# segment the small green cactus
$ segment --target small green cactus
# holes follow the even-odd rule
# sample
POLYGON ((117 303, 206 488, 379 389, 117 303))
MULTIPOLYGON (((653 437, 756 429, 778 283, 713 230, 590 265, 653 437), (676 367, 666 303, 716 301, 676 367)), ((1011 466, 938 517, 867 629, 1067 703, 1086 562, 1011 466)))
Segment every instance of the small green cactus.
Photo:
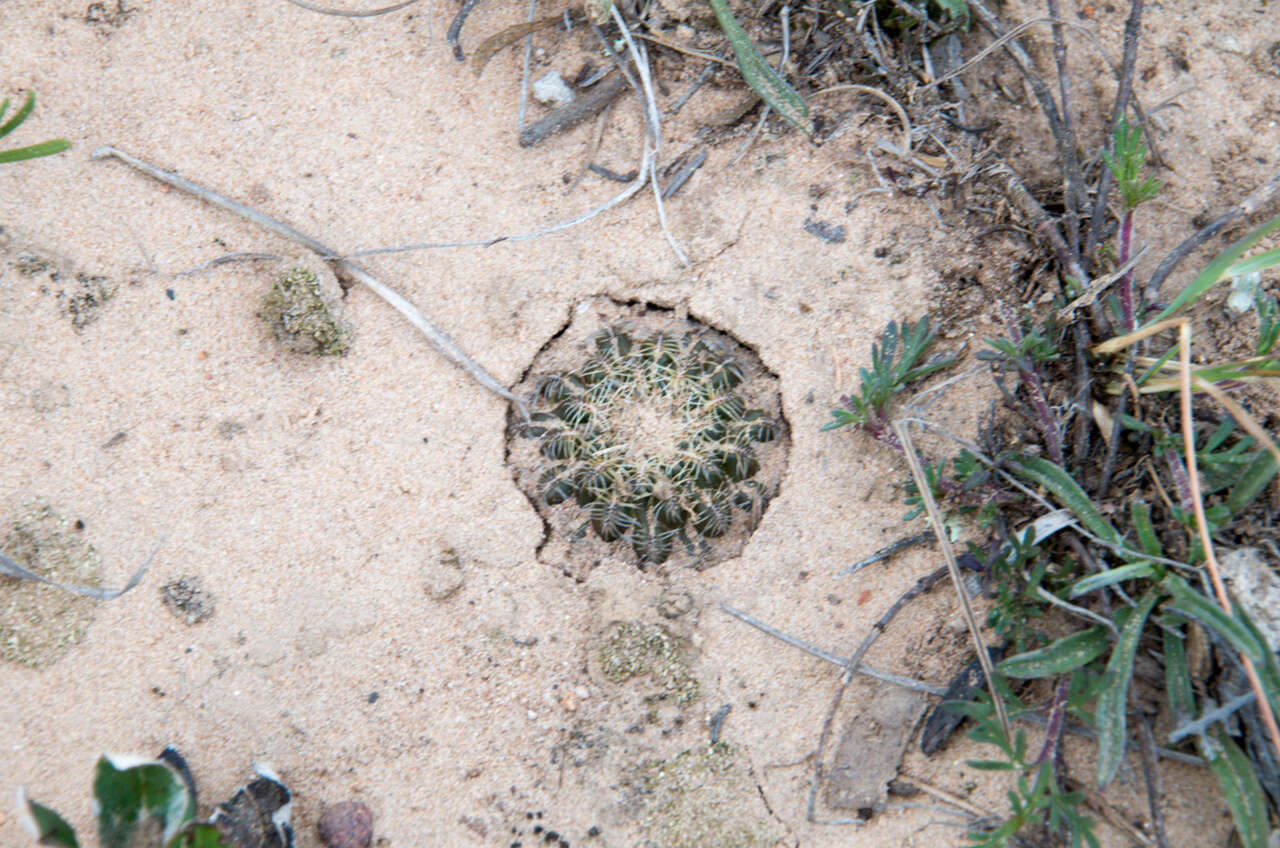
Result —
POLYGON ((667 561, 679 541, 692 552, 689 529, 706 541, 728 533, 737 510, 758 515, 765 505, 766 489, 752 479, 761 467, 756 445, 777 439, 781 427, 760 409, 750 409, 736 391, 746 375, 736 358, 717 351, 693 334, 658 333, 638 339, 615 327, 597 333, 592 342, 594 353, 576 370, 545 377, 538 386, 533 415, 523 434, 539 440, 541 456, 548 464, 537 483, 537 495, 548 507, 575 499, 588 518, 581 531, 589 527, 603 542, 623 542, 632 549, 643 566, 667 561))

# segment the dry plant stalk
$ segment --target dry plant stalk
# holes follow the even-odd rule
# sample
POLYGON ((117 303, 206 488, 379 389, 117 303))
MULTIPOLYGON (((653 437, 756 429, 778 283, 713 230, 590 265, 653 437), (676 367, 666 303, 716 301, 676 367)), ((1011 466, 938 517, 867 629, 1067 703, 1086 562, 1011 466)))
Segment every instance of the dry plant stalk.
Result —
POLYGON ((894 421, 894 431, 897 436, 948 568, 949 573, 960 600, 961 605, 996 713, 1006 739, 1012 744, 1013 737, 1005 707, 994 686, 994 671, 980 629, 961 576, 956 556, 952 547, 935 500, 909 432, 909 420, 894 421))
MULTIPOLYGON (((1232 615, 1231 602, 1220 574, 1210 535, 1200 487, 1194 438, 1192 410, 1191 330, 1190 320, 1182 318, 1179 325, 1179 353, 1182 375, 1182 385, 1180 393, 1182 433, 1193 506, 1199 535, 1204 549, 1206 565, 1218 602, 1228 615, 1232 615)), ((1247 656, 1241 654, 1240 658, 1256 697, 1256 704, 1276 752, 1280 756, 1280 730, 1253 664, 1247 656)))

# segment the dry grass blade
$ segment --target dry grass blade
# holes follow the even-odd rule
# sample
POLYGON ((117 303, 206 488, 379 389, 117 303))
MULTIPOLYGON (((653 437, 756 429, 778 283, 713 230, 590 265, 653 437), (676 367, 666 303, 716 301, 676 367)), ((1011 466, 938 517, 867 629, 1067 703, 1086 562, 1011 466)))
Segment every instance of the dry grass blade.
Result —
MULTIPOLYGON (((556 14, 534 21, 523 22, 504 29, 486 38, 476 49, 471 58, 471 67, 476 77, 481 76, 488 62, 499 52, 522 38, 566 20, 566 16, 562 14, 556 14)), ((570 13, 567 18, 571 22, 582 21, 582 15, 570 13)))
POLYGON ((884 101, 893 108, 903 127, 903 140, 899 154, 906 159, 911 156, 912 144, 912 127, 906 111, 897 100, 882 90, 869 86, 857 84, 842 84, 820 90, 811 96, 816 97, 820 95, 844 91, 856 91, 877 97, 884 101))
MULTIPOLYGON (((1233 615, 1231 602, 1220 574, 1208 526, 1199 479, 1192 406, 1191 326, 1187 319, 1181 318, 1179 330, 1179 355, 1183 379, 1180 395, 1182 434, 1193 507, 1198 531, 1204 551, 1205 562, 1218 602, 1228 615, 1233 615)), ((1276 752, 1280 756, 1280 731, 1255 667, 1247 656, 1241 655, 1240 659, 1256 697, 1257 708, 1276 752)))
POLYGON ((155 167, 111 146, 103 146, 94 151, 91 158, 98 159, 114 157, 157 180, 229 211, 236 215, 300 244, 320 256, 336 263, 340 268, 365 285, 405 317, 426 336, 429 343, 443 356, 465 371, 483 387, 512 403, 524 419, 529 420, 526 405, 508 390, 489 372, 465 353, 415 305, 358 265, 341 257, 339 253, 326 245, 280 221, 193 182, 155 167))
POLYGON ((945 560, 962 608, 999 722, 1006 739, 1012 744, 1013 738, 1005 706, 994 685, 994 670, 968 595, 964 587, 957 560, 930 486, 910 436, 908 421, 895 421, 894 430, 899 440, 912 475, 945 560))
POLYGON ((122 588, 115 590, 59 583, 29 570, 4 554, 0 554, 0 576, 27 581, 32 581, 48 585, 69 593, 105 601, 113 599, 128 592, 142 581, 164 541, 163 538, 156 548, 138 568, 122 588))
POLYGON ((325 15, 356 18, 361 17, 372 17, 391 13, 406 8, 420 1, 418 0, 406 0, 389 6, 368 10, 346 10, 322 6, 303 0, 287 0, 287 2, 313 12, 325 15))

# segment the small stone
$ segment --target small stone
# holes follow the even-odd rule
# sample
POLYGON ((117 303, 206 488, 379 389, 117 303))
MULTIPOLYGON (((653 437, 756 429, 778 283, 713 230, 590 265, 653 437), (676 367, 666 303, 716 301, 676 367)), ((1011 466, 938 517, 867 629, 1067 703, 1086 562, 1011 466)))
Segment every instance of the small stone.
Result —
POLYGON ((563 79, 558 71, 552 70, 532 84, 532 92, 535 99, 543 105, 557 107, 567 105, 573 101, 575 96, 573 91, 563 79))
POLYGON ((323 844, 329 848, 367 848, 371 845, 373 836, 373 814, 363 802, 345 801, 325 807, 318 824, 319 836, 323 844))

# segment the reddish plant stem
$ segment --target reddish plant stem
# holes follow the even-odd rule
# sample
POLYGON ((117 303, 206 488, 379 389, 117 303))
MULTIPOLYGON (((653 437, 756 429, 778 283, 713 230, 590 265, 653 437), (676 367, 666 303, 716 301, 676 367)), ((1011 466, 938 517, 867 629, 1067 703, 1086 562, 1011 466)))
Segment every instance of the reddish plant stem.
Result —
MULTIPOLYGON (((1124 332, 1131 332, 1135 327, 1134 319, 1133 286, 1133 271, 1131 268, 1122 278, 1119 289, 1119 301, 1121 306, 1124 332)), ((1126 212, 1121 228, 1120 237, 1120 251, 1119 262, 1121 266, 1129 262, 1131 251, 1131 245, 1134 211, 1131 209, 1126 212)))

